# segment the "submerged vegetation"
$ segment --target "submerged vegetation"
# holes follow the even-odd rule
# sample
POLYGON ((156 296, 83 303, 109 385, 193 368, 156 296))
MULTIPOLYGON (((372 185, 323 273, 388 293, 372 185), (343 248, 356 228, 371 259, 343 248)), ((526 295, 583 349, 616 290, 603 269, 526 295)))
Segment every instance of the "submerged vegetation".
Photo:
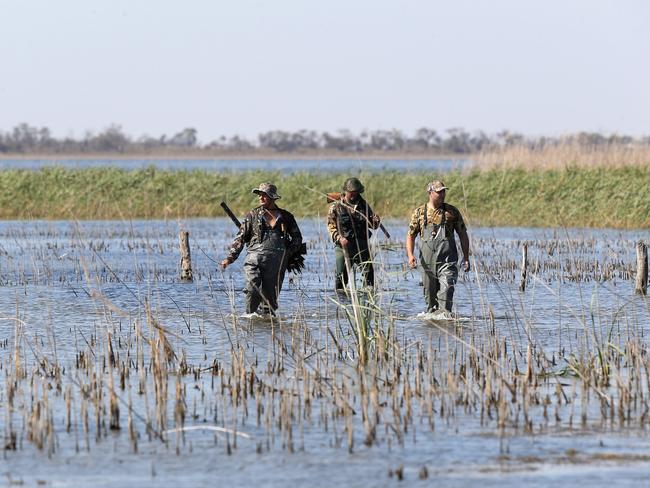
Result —
MULTIPOLYGON (((50 167, 39 170, 7 170, 0 172, 0 219, 127 219, 211 217, 223 215, 218 203, 224 199, 240 215, 256 203, 251 191, 261 181, 275 181, 282 196, 281 204, 300 217, 325 215, 327 209, 325 193, 338 190, 348 174, 316 173, 299 173, 284 174, 260 171, 219 173, 206 171, 161 171, 152 167, 131 171, 112 168, 69 169, 50 167)), ((641 228, 650 226, 650 164, 610 167, 568 165, 560 168, 538 169, 534 166, 511 168, 488 168, 443 174, 448 190, 447 202, 460 207, 471 225, 512 226, 641 228)), ((425 185, 428 180, 441 176, 422 172, 386 172, 359 174, 367 189, 365 197, 383 218, 406 219, 414 207, 426 201, 425 185)))
MULTIPOLYGON (((374 479, 459 475, 484 467, 469 454, 455 463, 429 454, 450 436, 457 444, 484 434, 483 450, 491 452, 489 468, 548 463, 647 462, 646 452, 605 447, 595 453, 581 451, 571 432, 589 435, 619 432, 645 434, 650 421, 650 358, 647 345, 647 300, 631 295, 631 262, 622 258, 630 242, 609 240, 610 251, 595 259, 602 242, 550 238, 530 240, 531 285, 525 293, 516 293, 518 242, 487 238, 474 240, 473 271, 461 279, 468 316, 457 322, 418 324, 405 315, 404 295, 417 292, 408 271, 399 271, 391 250, 379 254, 376 270, 379 290, 368 298, 361 289, 348 300, 336 303, 320 282, 334 279, 325 259, 325 240, 312 241, 306 271, 285 292, 297 297, 268 322, 252 322, 237 315, 238 288, 207 261, 197 267, 195 286, 182 284, 178 278, 175 225, 138 230, 121 223, 115 229, 99 227, 85 237, 80 230, 58 231, 47 225, 35 224, 34 237, 17 231, 2 236, 4 245, 14 242, 22 259, 3 258, 3 271, 13 308, 1 319, 7 324, 0 333, 0 368, 5 379, 0 384, 0 437, 9 472, 23 456, 63 458, 70 452, 82 452, 86 458, 105 455, 107 445, 124 459, 149 459, 159 469, 177 455, 190 467, 193 457, 215 463, 216 454, 243 456, 258 462, 278 452, 288 455, 305 451, 311 462, 334 451, 338 469, 344 469, 345 453, 372 452, 363 463, 387 462, 391 453, 427 451, 425 459, 373 471, 374 479), (539 442, 558 433, 570 443, 571 449, 525 457, 509 441, 521 435, 539 442), (65 290, 70 313, 45 317, 41 301, 32 302, 31 296, 41 296, 44 288, 65 290), (602 304, 596 292, 586 297, 594 282, 604 287, 602 304)), ((224 251, 226 241, 201 241, 205 252, 214 256, 224 251)), ((285 476, 293 463, 279 462, 285 476)))

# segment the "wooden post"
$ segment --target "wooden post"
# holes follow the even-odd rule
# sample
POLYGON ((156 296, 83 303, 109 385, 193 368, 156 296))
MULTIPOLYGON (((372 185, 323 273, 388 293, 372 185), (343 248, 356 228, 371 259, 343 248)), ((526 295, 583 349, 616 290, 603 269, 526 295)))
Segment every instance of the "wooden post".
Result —
POLYGON ((520 276, 520 280, 519 291, 524 292, 526 287, 527 269, 527 250, 528 244, 523 242, 522 257, 520 276))
POLYGON ((181 281, 193 281, 189 241, 189 231, 181 231, 179 237, 180 243, 181 265, 181 281))
POLYGON ((648 263, 647 246, 643 241, 639 241, 636 246, 637 262, 637 267, 635 291, 636 294, 647 295, 648 270, 648 263))

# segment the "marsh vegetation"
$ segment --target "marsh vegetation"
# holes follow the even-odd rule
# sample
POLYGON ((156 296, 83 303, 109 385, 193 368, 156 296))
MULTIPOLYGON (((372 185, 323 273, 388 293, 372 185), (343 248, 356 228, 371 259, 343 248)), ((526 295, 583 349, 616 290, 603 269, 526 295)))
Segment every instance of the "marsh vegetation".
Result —
MULTIPOLYGON (((223 172, 203 171, 162 171, 152 167, 131 171, 112 168, 68 169, 60 167, 49 167, 39 170, 7 170, 0 172, 0 219, 168 219, 222 216, 219 201, 225 200, 234 210, 243 212, 254 204, 250 190, 263 181, 276 182, 283 198, 280 203, 299 217, 315 217, 327 213, 326 192, 340 191, 341 184, 351 173, 313 172, 295 172, 287 174, 269 171, 223 172)), ((539 169, 532 163, 529 167, 455 171, 444 174, 444 180, 449 189, 448 201, 461 209, 470 224, 508 226, 626 228, 641 228, 650 226, 650 200, 647 190, 650 185, 650 165, 607 167, 598 166, 539 169)), ((360 177, 367 189, 365 196, 377 213, 388 218, 408 219, 412 209, 426 201, 425 184, 435 176, 428 172, 412 171, 355 172, 350 172, 360 177)))
MULTIPOLYGON (((225 275, 216 270, 215 260, 222 255, 233 233, 230 222, 222 220, 4 223, 0 227, 2 286, 0 425, 8 479, 49 482, 79 476, 91 481, 110 471, 113 480, 145 485, 158 474, 163 485, 177 477, 200 483, 214 475, 238 485, 255 474, 276 485, 310 474, 314 485, 438 477, 453 484, 491 473, 507 474, 513 486, 532 471, 547 480, 556 466, 616 466, 622 462, 646 466, 650 379, 646 339, 650 315, 646 298, 634 296, 634 240, 648 236, 630 232, 474 228, 472 273, 462 275, 456 295, 457 321, 437 323, 414 319, 423 306, 418 274, 405 268, 401 240, 374 240, 378 288, 374 296, 361 291, 346 300, 333 295, 333 255, 320 220, 303 223, 309 249, 306 271, 285 284, 277 319, 258 323, 242 319, 242 276, 237 264, 225 275), (179 280, 177 237, 179 226, 191 231, 195 282, 186 285, 179 280), (517 292, 521 244, 528 244, 530 264, 526 293, 517 292), (100 467, 90 475, 85 467, 89 462, 100 467)), ((394 236, 404 234, 406 227, 393 221, 394 236)))

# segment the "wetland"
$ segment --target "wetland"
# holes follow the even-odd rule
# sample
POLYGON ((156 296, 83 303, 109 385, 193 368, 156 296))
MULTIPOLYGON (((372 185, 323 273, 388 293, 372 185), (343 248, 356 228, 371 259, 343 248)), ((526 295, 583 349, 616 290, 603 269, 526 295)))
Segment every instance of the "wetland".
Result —
POLYGON ((189 219, 86 221, 5 221, 0 224, 0 372, 0 425, 4 479, 8 484, 45 485, 213 486, 215 478, 232 486, 248 486, 253 481, 272 486, 300 483, 316 486, 413 483, 463 486, 479 482, 488 486, 545 486, 556 481, 624 485, 644 478, 650 460, 647 334, 650 313, 646 297, 634 295, 635 242, 649 239, 648 231, 573 228, 471 227, 473 271, 461 274, 455 297, 455 321, 420 321, 416 316, 424 307, 419 272, 406 268, 403 247, 406 221, 384 220, 394 239, 373 236, 377 292, 342 298, 333 293, 334 255, 322 217, 299 220, 309 250, 302 275, 288 275, 280 300, 279 317, 268 321, 244 320, 241 260, 222 272, 216 268, 235 232, 228 219, 189 219), (194 282, 180 281, 179 231, 190 231, 194 282), (522 244, 528 245, 529 269, 525 293, 518 290, 522 244))

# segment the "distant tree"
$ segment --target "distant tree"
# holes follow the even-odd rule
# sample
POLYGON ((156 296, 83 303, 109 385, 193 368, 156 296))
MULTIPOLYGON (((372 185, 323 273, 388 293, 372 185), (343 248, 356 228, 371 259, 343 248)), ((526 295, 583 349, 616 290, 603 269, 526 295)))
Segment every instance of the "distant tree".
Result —
POLYGON ((259 146, 262 148, 272 149, 279 152, 291 152, 296 149, 296 145, 292 136, 289 132, 276 130, 277 131, 270 131, 259 135, 258 138, 259 146))
POLYGON ((166 136, 164 135, 158 138, 152 137, 147 135, 143 135, 136 141, 136 145, 140 148, 146 150, 150 150, 166 146, 166 136))
POLYGON ((337 131, 337 135, 332 135, 327 132, 323 133, 322 137, 323 139, 323 147, 327 149, 332 149, 344 152, 357 152, 362 150, 360 142, 348 129, 341 129, 337 131))
POLYGON ((197 143, 197 135, 198 131, 194 128, 189 127, 184 129, 180 132, 174 135, 167 143, 168 145, 172 146, 188 148, 195 147, 197 143))
POLYGON ((471 151, 470 134, 461 128, 451 128, 446 131, 449 137, 443 140, 443 149, 451 153, 468 153, 471 151))
POLYGON ((229 139, 227 144, 227 148, 236 151, 246 151, 250 150, 254 148, 253 144, 244 138, 236 135, 229 139))
POLYGON ((516 133, 512 133, 506 130, 497 133, 497 143, 504 146, 508 146, 521 145, 525 143, 525 139, 523 135, 516 133))
POLYGON ((123 133, 120 125, 113 124, 106 129, 101 133, 89 140, 89 145, 92 150, 102 152, 116 152, 123 153, 130 143, 129 138, 123 133))
POLYGON ((97 135, 87 131, 83 138, 77 140, 70 136, 59 139, 55 138, 47 127, 34 127, 22 122, 7 132, 0 131, 0 153, 50 152, 63 153, 149 151, 171 147, 249 151, 257 148, 274 150, 280 153, 299 151, 315 151, 322 148, 344 152, 358 152, 366 150, 383 151, 444 151, 449 153, 466 154, 496 147, 524 146, 535 150, 569 143, 587 147, 599 147, 609 145, 650 145, 650 136, 635 137, 619 134, 606 135, 594 132, 582 132, 556 137, 525 138, 522 134, 505 130, 491 136, 481 131, 471 134, 461 128, 451 128, 446 131, 446 137, 442 137, 433 129, 422 127, 416 130, 413 136, 409 137, 397 129, 372 131, 364 130, 357 135, 349 130, 341 129, 332 134, 328 132, 319 133, 315 131, 304 129, 294 132, 275 130, 259 134, 255 143, 237 135, 230 137, 222 136, 203 146, 199 145, 196 128, 187 127, 170 138, 164 135, 157 138, 145 135, 133 140, 123 132, 121 126, 114 124, 97 135))
POLYGON ((413 140, 414 146, 418 148, 425 149, 438 149, 441 143, 441 139, 435 130, 423 127, 416 131, 413 140))
POLYGON ((318 149, 321 145, 321 139, 319 135, 316 131, 311 131, 303 129, 292 135, 292 138, 297 148, 304 149, 318 149))
POLYGON ((33 150, 37 147, 38 139, 38 130, 36 127, 32 127, 25 123, 22 123, 13 128, 12 134, 9 138, 10 147, 17 152, 23 152, 33 150))
POLYGON ((491 145, 491 141, 487 134, 481 131, 479 131, 471 137, 469 142, 470 146, 469 148, 470 152, 480 151, 485 148, 491 145))

